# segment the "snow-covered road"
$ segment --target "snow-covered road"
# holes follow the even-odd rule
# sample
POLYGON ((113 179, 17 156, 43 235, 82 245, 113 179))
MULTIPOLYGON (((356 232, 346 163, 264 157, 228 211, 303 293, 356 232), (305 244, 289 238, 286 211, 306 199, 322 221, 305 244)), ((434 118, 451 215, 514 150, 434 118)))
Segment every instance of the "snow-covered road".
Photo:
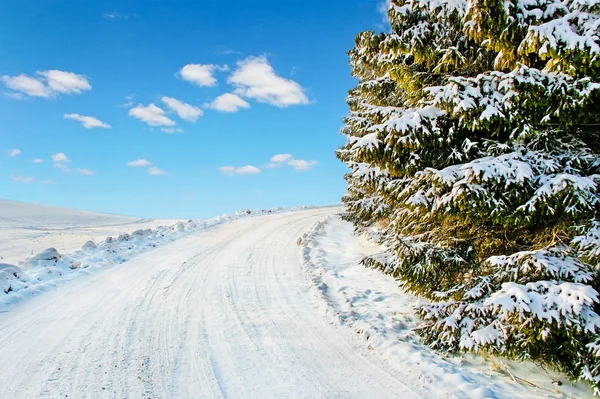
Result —
MULTIPOLYGON (((216 397, 239 398, 407 398, 425 396, 431 388, 409 378, 364 347, 345 330, 326 323, 316 310, 316 300, 308 288, 302 265, 301 252, 295 241, 318 220, 335 211, 330 208, 243 219, 194 234, 139 256, 128 262, 81 277, 27 301, 0 315, 0 396, 8 398, 211 398, 216 397)), ((448 396, 443 392, 437 391, 435 397, 448 396)))

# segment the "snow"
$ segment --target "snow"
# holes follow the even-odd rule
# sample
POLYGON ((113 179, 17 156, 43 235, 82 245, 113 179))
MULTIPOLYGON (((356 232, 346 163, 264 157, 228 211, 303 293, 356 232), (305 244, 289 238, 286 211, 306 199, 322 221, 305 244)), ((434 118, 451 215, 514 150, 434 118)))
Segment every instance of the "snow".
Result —
MULTIPOLYGON (((433 386, 416 378, 409 368, 401 369, 390 368, 387 361, 356 341, 347 330, 341 330, 325 322, 316 310, 317 304, 303 272, 301 248, 296 245, 297 239, 317 221, 334 211, 326 208, 241 219, 195 232, 139 255, 120 266, 107 266, 21 303, 0 315, 0 387, 5 398, 282 398, 350 397, 355 398, 401 398, 452 397, 443 386, 433 386)), ((463 384, 458 375, 449 377, 448 383, 463 384)), ((485 387, 479 387, 479 397, 484 397, 485 387)))
POLYGON ((207 220, 176 222, 168 219, 169 225, 143 229, 138 227, 158 224, 160 220, 139 220, 125 217, 64 209, 43 207, 31 204, 1 201, 0 231, 5 240, 2 245, 13 250, 8 253, 23 254, 22 248, 34 248, 39 245, 52 244, 62 248, 73 248, 79 244, 80 249, 62 253, 53 247, 47 248, 36 254, 32 251, 32 256, 7 265, 4 270, 0 268, 0 312, 12 305, 35 294, 51 289, 64 282, 89 273, 94 270, 126 262, 140 254, 200 230, 241 218, 304 209, 309 207, 298 207, 278 208, 270 210, 243 210, 231 215, 224 214, 207 220), (117 237, 101 235, 111 231, 117 237), (123 229, 137 229, 130 233, 123 232, 123 229), (17 272, 9 267, 16 267, 17 272), (85 241, 91 236, 92 240, 85 241))
MULTIPOLYGON (((411 398, 425 397, 478 398, 591 397, 586 384, 571 385, 563 375, 547 372, 531 364, 512 362, 494 357, 484 360, 473 355, 443 356, 424 346, 414 330, 421 322, 412 307, 418 299, 402 292, 392 278, 358 264, 365 255, 382 254, 382 248, 353 233, 351 225, 332 215, 339 208, 323 208, 291 212, 288 207, 274 211, 245 211, 204 221, 177 222, 168 226, 123 232, 101 240, 84 242, 81 250, 69 253, 48 247, 18 265, 0 264, 0 287, 6 292, 6 281, 11 284, 0 313, 0 380, 5 398, 75 397, 80 398, 113 397, 186 398, 197 397, 296 398, 300 397, 411 398), (503 368, 505 363, 512 374, 536 385, 516 384, 503 368)), ((494 326, 479 331, 480 339, 494 339, 494 326)), ((571 307, 586 300, 563 291, 571 307)))
POLYGON ((17 264, 17 262, 51 247, 55 248, 62 252, 71 252, 80 248, 85 242, 90 240, 99 241, 108 236, 114 236, 125 230, 130 231, 143 228, 155 228, 161 225, 173 224, 176 220, 160 219, 146 219, 59 208, 19 202, 0 200, 0 262, 17 264))
MULTIPOLYGON (((359 263, 364 257, 376 254, 385 254, 382 247, 369 241, 364 237, 355 235, 351 224, 343 221, 336 216, 332 216, 318 222, 300 241, 304 248, 305 269, 315 295, 320 302, 320 312, 333 324, 352 331, 358 341, 390 363, 387 370, 408 370, 410 379, 422 381, 423 386, 434 387, 457 397, 527 398, 544 397, 592 397, 592 393, 585 383, 571 384, 566 376, 559 373, 546 370, 529 362, 518 362, 492 356, 484 358, 468 354, 446 356, 425 346, 415 330, 422 322, 413 308, 419 300, 414 296, 404 293, 393 278, 376 270, 366 268, 359 263), (521 382, 515 383, 504 365, 521 382), (552 381, 559 381, 563 384, 559 386, 552 381)), ((580 284, 565 283, 558 286, 547 286, 548 289, 556 291, 532 305, 559 311, 570 311, 588 301, 596 294, 582 291, 580 284)), ((499 327, 493 324, 475 331, 475 338, 481 342, 495 341, 503 335, 499 327)), ((517 302, 520 297, 529 302, 529 292, 525 293, 513 291, 520 285, 503 286, 507 298, 517 302)), ((489 301, 495 302, 500 300, 500 293, 489 301)), ((444 322, 449 323, 457 321, 449 316, 444 322)))

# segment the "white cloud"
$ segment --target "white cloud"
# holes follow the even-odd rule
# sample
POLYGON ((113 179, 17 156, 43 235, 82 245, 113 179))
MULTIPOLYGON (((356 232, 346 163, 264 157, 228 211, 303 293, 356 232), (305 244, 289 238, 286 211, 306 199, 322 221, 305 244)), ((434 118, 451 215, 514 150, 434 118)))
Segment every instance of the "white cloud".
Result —
POLYGON ((151 175, 165 175, 166 173, 166 172, 162 170, 157 167, 154 166, 148 169, 148 174, 151 175))
POLYGON ((32 162, 36 164, 39 164, 44 162, 44 160, 40 158, 35 158, 37 159, 33 159, 32 162))
POLYGON ((69 94, 79 94, 86 90, 91 90, 91 86, 88 81, 87 78, 82 75, 58 70, 49 70, 45 71, 38 71, 37 74, 42 76, 46 79, 48 87, 55 92, 69 94))
POLYGON ((53 154, 51 157, 52 161, 58 163, 63 162, 67 162, 69 161, 67 156, 64 153, 60 152, 59 153, 53 154))
POLYGON ((280 163, 285 162, 292 159, 292 155, 290 154, 278 154, 271 157, 270 161, 276 163, 280 163))
POLYGON ((228 83, 232 84, 235 88, 235 93, 245 97, 250 98, 277 106, 282 107, 298 104, 308 104, 309 100, 304 93, 304 89, 295 81, 277 76, 274 70, 265 57, 261 57, 249 57, 237 63, 237 69, 228 77, 228 83))
POLYGON ((217 85, 217 81, 213 74, 216 71, 225 71, 230 70, 226 64, 222 66, 210 64, 186 64, 177 74, 183 79, 201 87, 209 87, 217 85))
POLYGON ((21 150, 19 149, 13 149, 9 151, 9 156, 11 157, 15 157, 21 154, 21 150))
POLYGON ((313 160, 309 160, 295 159, 292 154, 284 153, 282 154, 277 154, 270 158, 270 162, 263 167, 266 168, 275 168, 282 167, 287 165, 293 167, 297 171, 305 171, 309 170, 319 162, 313 160))
POLYGON ((16 176, 10 176, 10 179, 15 182, 28 183, 34 182, 36 180, 32 177, 16 176))
POLYGON ((148 167, 147 171, 149 175, 164 175, 167 173, 166 172, 157 167, 153 166, 151 162, 145 159, 138 159, 136 160, 127 162, 127 166, 134 167, 148 167))
POLYGON ((0 78, 0 80, 4 83, 6 87, 19 93, 13 93, 17 95, 15 98, 19 98, 18 95, 22 93, 29 96, 44 97, 49 97, 52 91, 41 81, 24 74, 21 74, 13 77, 5 75, 0 78))
POLYGON ((39 184, 50 184, 55 183, 51 180, 41 180, 40 179, 39 184))
POLYGON ((111 126, 93 117, 80 115, 78 114, 72 113, 70 114, 65 114, 63 115, 65 119, 70 119, 75 120, 81 122, 83 127, 87 129, 96 128, 111 128, 111 126))
POLYGON ((184 131, 180 128, 161 128, 160 130, 168 134, 178 133, 182 133, 184 131))
POLYGON ((226 166, 224 166, 219 168, 220 172, 224 174, 228 174, 232 175, 237 174, 258 174, 260 173, 260 169, 254 166, 250 165, 240 167, 226 166))
POLYGON ((310 170, 313 166, 317 164, 317 162, 313 160, 308 161, 304 160, 297 159, 293 159, 288 162, 288 165, 292 166, 296 171, 305 171, 310 170))
POLYGON ((63 94, 79 94, 87 90, 91 90, 92 88, 88 80, 85 76, 69 72, 57 70, 36 71, 37 77, 32 77, 25 74, 20 74, 12 77, 7 75, 0 77, 0 81, 2 81, 6 87, 16 92, 7 94, 15 98, 22 98, 22 95, 47 98, 58 93, 63 94))
POLYGON ((177 113, 179 117, 187 121, 191 122, 195 122, 203 113, 201 109, 192 105, 182 102, 174 98, 163 96, 161 99, 169 108, 177 113))
POLYGON ((150 161, 143 159, 140 159, 136 160, 127 162, 127 166, 138 167, 143 167, 150 166, 152 165, 150 161))
POLYGON ((149 104, 151 105, 145 106, 139 105, 129 110, 128 114, 142 121, 151 126, 173 126, 177 124, 174 121, 165 116, 165 111, 158 107, 153 104, 149 104))
POLYGON ((94 173, 94 172, 88 169, 80 168, 76 168, 76 170, 79 174, 86 175, 93 175, 94 173))
POLYGON ((206 107, 221 112, 234 113, 243 108, 249 108, 250 104, 238 96, 234 94, 230 93, 226 93, 219 96, 214 100, 210 103, 203 104, 206 107))

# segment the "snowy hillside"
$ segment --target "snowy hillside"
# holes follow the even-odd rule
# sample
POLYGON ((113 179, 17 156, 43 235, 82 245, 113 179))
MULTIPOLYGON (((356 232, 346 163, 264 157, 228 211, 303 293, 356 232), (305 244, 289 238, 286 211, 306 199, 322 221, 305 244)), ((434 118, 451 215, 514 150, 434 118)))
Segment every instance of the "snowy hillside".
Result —
POLYGON ((38 253, 50 247, 54 247, 61 252, 71 252, 79 248, 89 240, 102 240, 108 236, 118 235, 122 232, 129 232, 139 229, 154 228, 160 225, 174 224, 175 220, 145 219, 62 208, 50 207, 28 203, 0 200, 0 263, 16 263, 28 257, 38 253))

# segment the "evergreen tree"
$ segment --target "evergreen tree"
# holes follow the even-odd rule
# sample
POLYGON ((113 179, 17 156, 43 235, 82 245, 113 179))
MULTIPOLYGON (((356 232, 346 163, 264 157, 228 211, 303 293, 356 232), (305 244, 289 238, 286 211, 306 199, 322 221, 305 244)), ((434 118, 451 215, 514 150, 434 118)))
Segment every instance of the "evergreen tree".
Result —
POLYGON ((363 261, 366 265, 380 268, 398 278, 403 287, 428 299, 417 307, 426 322, 421 330, 428 344, 444 350, 482 350, 518 358, 532 358, 557 365, 575 379, 587 379, 600 394, 600 303, 598 298, 600 249, 600 47, 600 3, 596 0, 411 0, 392 0, 389 12, 391 33, 360 32, 349 55, 353 75, 360 80, 347 99, 350 109, 343 131, 349 141, 336 154, 351 170, 346 176, 348 191, 344 198, 348 217, 359 229, 377 224, 384 229, 383 240, 390 252, 363 261))

